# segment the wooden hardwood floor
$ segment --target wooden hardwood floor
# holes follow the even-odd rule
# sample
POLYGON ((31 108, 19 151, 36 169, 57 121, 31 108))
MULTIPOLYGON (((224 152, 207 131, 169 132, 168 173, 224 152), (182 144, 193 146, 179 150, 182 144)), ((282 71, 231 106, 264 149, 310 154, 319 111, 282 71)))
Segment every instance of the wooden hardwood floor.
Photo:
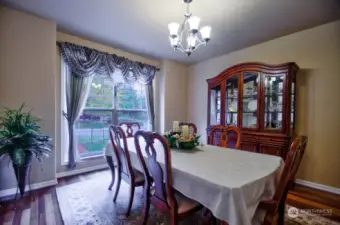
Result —
POLYGON ((331 215, 326 217, 336 221, 340 221, 340 195, 338 195, 322 191, 299 185, 295 185, 293 189, 289 193, 286 203, 295 207, 303 209, 331 209, 331 215))
MULTIPOLYGON (((2 202, 2 206, 0 209, 0 225, 63 225, 62 219, 58 204, 56 193, 56 186, 33 191, 32 193, 17 201, 16 206, 16 210, 13 210, 14 204, 8 201, 2 202)), ((318 190, 298 185, 294 185, 296 186, 291 190, 287 200, 287 204, 300 208, 307 209, 332 209, 332 216, 329 217, 334 220, 340 221, 340 195, 331 194, 318 190)), ((89 179, 91 173, 79 175, 58 180, 58 187, 80 181, 84 179, 89 179)))
MULTIPOLYGON (((2 203, 2 207, 0 209, 0 225, 63 225, 63 223, 57 199, 56 191, 56 187, 65 185, 81 181, 80 176, 74 176, 63 179, 58 179, 58 185, 38 190, 33 191, 22 199, 18 200, 15 204, 11 201, 6 201, 2 203)), ((83 179, 87 179, 91 173, 81 175, 83 179)))

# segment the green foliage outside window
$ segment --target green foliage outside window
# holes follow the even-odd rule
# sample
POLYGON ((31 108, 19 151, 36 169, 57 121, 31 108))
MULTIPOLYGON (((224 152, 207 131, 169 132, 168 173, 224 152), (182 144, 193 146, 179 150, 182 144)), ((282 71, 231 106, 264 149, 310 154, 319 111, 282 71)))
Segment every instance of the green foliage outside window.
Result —
POLYGON ((78 149, 81 158, 84 157, 90 157, 96 154, 101 154, 109 139, 107 127, 114 121, 112 117, 114 105, 114 91, 116 91, 116 102, 118 122, 138 122, 142 128, 147 129, 148 121, 148 117, 146 105, 146 99, 144 86, 137 84, 132 85, 124 83, 119 84, 114 87, 114 82, 95 75, 92 82, 85 108, 76 125, 78 144, 78 149))
MULTIPOLYGON (((87 101, 86 107, 93 108, 114 108, 113 103, 113 98, 114 92, 113 83, 111 80, 105 79, 95 76, 93 80, 87 101)), ((117 91, 116 95, 117 107, 119 109, 146 109, 145 95, 144 90, 142 86, 136 86, 127 84, 123 84, 116 87, 117 91)))

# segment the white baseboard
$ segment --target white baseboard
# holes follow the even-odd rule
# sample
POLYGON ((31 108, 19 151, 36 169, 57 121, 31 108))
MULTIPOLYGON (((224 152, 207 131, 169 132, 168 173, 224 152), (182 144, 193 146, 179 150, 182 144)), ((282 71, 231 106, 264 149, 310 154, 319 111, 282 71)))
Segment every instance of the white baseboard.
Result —
MULTIPOLYGON (((58 173, 57 174, 57 178, 58 178, 75 175, 79 174, 93 171, 102 169, 109 168, 107 164, 101 164, 103 165, 99 165, 91 167, 79 169, 58 173)), ((57 179, 53 180, 34 184, 31 185, 31 190, 35 190, 51 186, 58 184, 58 183, 57 179)), ((8 196, 15 195, 17 190, 16 186, 15 188, 6 189, 4 190, 0 190, 0 198, 2 198, 8 196)), ((29 190, 29 186, 27 184, 25 190, 27 191, 29 190)))
POLYGON ((327 192, 328 192, 340 195, 340 189, 338 188, 328 186, 312 182, 299 179, 297 179, 296 178, 295 183, 305 186, 320 190, 327 192))
MULTIPOLYGON (((36 183, 31 185, 31 190, 35 190, 51 186, 56 185, 58 183, 56 179, 55 180, 45 181, 47 182, 36 183)), ((0 192, 0 198, 8 196, 15 195, 17 190, 16 186, 15 188, 13 188, 2 190, 0 192)), ((29 190, 29 186, 27 185, 26 184, 25 190, 27 191, 29 190)))
POLYGON ((60 178, 70 176, 76 175, 80 174, 97 170, 108 168, 108 164, 100 164, 102 165, 98 165, 90 167, 78 169, 76 168, 73 170, 57 173, 57 178, 60 178))

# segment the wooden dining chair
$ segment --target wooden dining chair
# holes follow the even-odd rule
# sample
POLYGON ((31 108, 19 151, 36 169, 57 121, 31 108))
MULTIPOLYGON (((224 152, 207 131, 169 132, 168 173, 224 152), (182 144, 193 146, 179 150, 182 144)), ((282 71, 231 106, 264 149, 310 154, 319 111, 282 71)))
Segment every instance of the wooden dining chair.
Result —
POLYGON ((276 189, 274 196, 271 200, 265 201, 260 202, 258 209, 265 213, 265 216, 262 222, 262 225, 271 225, 273 222, 276 216, 278 216, 278 225, 284 225, 284 219, 285 203, 289 190, 294 182, 297 171, 299 167, 304 154, 308 139, 306 136, 300 136, 295 139, 291 145, 286 158, 284 166, 280 178, 279 183, 276 189))
POLYGON ((180 127, 186 125, 188 126, 190 131, 191 131, 192 134, 197 134, 197 128, 195 124, 194 123, 190 123, 180 122, 179 125, 180 127))
POLYGON ((124 132, 126 133, 126 137, 133 137, 135 132, 136 132, 136 131, 141 129, 140 124, 137 122, 123 122, 119 123, 119 126, 123 128, 124 132))
POLYGON ((221 147, 227 147, 236 149, 240 149, 241 143, 241 133, 239 128, 235 126, 229 126, 215 125, 217 126, 213 126, 210 132, 209 139, 209 143, 207 144, 214 145, 214 143, 215 135, 218 134, 219 136, 219 142, 217 145, 221 147), (235 142, 235 146, 231 146, 231 142, 235 142))
POLYGON ((172 186, 172 172, 170 148, 165 138, 159 134, 140 130, 135 133, 135 139, 134 139, 138 157, 144 173, 145 178, 144 193, 144 219, 142 224, 146 225, 148 220, 150 205, 151 204, 158 208, 162 212, 170 215, 171 225, 177 225, 178 221, 195 212, 201 209, 201 205, 198 203, 190 199, 175 191, 172 186), (164 168, 157 160, 157 156, 164 158, 164 168), (143 147, 145 153, 143 156, 140 140, 141 138, 143 141, 143 147))
MULTIPOLYGON (((117 179, 113 176, 109 189, 111 189, 114 184, 115 180, 118 180, 113 200, 115 203, 119 191, 122 179, 130 185, 130 190, 129 203, 128 208, 125 214, 127 216, 129 216, 132 206, 135 189, 135 187, 139 186, 143 186, 145 182, 143 174, 132 167, 130 157, 129 150, 128 150, 126 137, 122 128, 118 126, 112 125, 109 127, 110 133, 110 137, 117 161, 117 179)), ((114 167, 113 163, 109 163, 111 170, 114 173, 114 167)))

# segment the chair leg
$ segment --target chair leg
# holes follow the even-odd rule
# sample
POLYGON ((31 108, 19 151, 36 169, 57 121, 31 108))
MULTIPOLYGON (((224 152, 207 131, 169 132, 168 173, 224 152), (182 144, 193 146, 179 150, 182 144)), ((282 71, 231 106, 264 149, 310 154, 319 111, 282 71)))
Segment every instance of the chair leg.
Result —
POLYGON ((112 174, 111 182, 108 188, 108 190, 110 190, 111 191, 113 186, 115 182, 115 171, 111 169, 111 176, 112 174))
POLYGON ((284 225, 284 221, 285 207, 285 203, 281 203, 280 205, 279 203, 278 212, 278 225, 284 225))
POLYGON ((213 218, 213 216, 211 212, 212 211, 210 211, 206 208, 204 208, 202 213, 202 217, 203 223, 204 225, 208 225, 212 224, 214 216, 213 218))
POLYGON ((216 218, 214 217, 216 216, 212 216, 212 217, 211 221, 213 225, 218 225, 218 222, 216 218))
POLYGON ((171 219, 171 225, 178 225, 178 220, 177 209, 171 209, 171 216, 170 221, 171 219))
POLYGON ((117 183, 117 185, 113 200, 115 202, 120 188, 121 182, 121 176, 120 172, 118 172, 117 183))
POLYGON ((126 215, 127 218, 130 214, 133 202, 134 195, 135 189, 135 187, 131 181, 130 186, 130 190, 129 203, 127 211, 125 215, 126 215))
POLYGON ((111 183, 108 188, 110 190, 111 190, 114 184, 115 180, 115 168, 112 156, 105 156, 107 162, 110 168, 112 177, 111 183))
POLYGON ((149 191, 149 187, 145 186, 144 189, 144 219, 142 225, 146 225, 148 220, 150 207, 150 200, 149 191))

